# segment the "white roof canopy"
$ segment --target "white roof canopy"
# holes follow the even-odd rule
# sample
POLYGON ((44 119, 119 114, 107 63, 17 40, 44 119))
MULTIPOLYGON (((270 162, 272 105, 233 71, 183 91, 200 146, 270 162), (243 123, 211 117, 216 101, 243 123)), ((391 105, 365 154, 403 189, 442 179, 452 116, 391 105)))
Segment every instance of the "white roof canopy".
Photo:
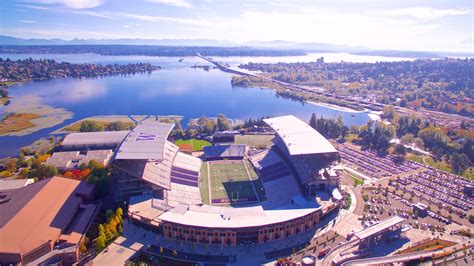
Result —
POLYGON ((325 153, 337 153, 337 151, 331 143, 326 138, 306 123, 292 115, 287 115, 263 120, 275 130, 278 135, 283 141, 290 155, 320 154, 325 153))
POLYGON ((129 133, 120 146, 114 159, 130 159, 143 160, 145 159, 162 160, 163 158, 164 145, 170 132, 174 126, 174 124, 155 121, 148 121, 146 120, 138 125, 129 133))

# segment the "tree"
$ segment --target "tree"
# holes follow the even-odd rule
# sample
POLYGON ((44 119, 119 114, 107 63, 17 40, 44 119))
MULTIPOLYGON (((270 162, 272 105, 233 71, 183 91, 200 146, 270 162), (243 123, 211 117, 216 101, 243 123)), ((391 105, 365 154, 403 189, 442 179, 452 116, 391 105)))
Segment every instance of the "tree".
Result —
POLYGON ((109 209, 106 210, 106 215, 107 221, 111 221, 110 220, 114 215, 114 214, 113 210, 109 209))
POLYGON ((42 164, 32 171, 30 171, 30 178, 37 178, 41 180, 45 178, 47 178, 55 176, 58 174, 58 171, 55 166, 52 165, 42 164))
MULTIPOLYGON (((121 121, 115 121, 108 124, 105 130, 108 131, 121 131, 126 129, 126 124, 121 121)), ((82 123, 81 126, 82 128, 82 123)), ((81 131, 82 133, 82 130, 81 131)))
POLYGON ((317 125, 317 118, 314 112, 311 116, 309 123, 309 124, 312 128, 316 129, 317 125))
POLYGON ((202 133, 213 133, 216 127, 216 123, 205 116, 202 116, 202 117, 198 119, 197 123, 199 127, 199 131, 202 133))
POLYGON ((116 210, 115 215, 119 216, 120 217, 124 216, 123 215, 123 209, 120 207, 119 206, 116 210))
POLYGON ((102 236, 100 236, 96 238, 96 243, 95 241, 96 248, 97 250, 101 250, 105 248, 106 239, 102 236))
POLYGON ((98 183, 99 179, 98 177, 92 174, 88 176, 87 177, 86 181, 91 184, 95 184, 94 185, 98 183))
POLYGON ((174 129, 175 137, 177 138, 181 138, 185 135, 184 130, 183 130, 180 122, 179 121, 175 121, 175 125, 174 129))
POLYGON ((86 120, 82 122, 80 126, 80 132, 94 132, 103 131, 102 125, 101 127, 96 121, 86 120))
POLYGON ((382 117, 388 119, 390 121, 391 121, 398 117, 398 116, 397 112, 396 112, 394 107, 390 105, 387 105, 383 108, 382 113, 382 117))
POLYGON ((465 154, 461 154, 456 152, 450 155, 450 159, 451 165, 453 169, 454 173, 458 174, 462 174, 466 168, 467 169, 471 164, 471 162, 469 159, 465 154))
POLYGON ((397 144, 395 147, 395 151, 394 149, 395 154, 396 154, 400 157, 405 156, 406 154, 406 148, 401 144, 397 144))
POLYGON ((220 113, 217 119, 217 127, 219 131, 225 131, 230 130, 230 126, 228 121, 225 115, 220 113))
POLYGON ((99 164, 98 162, 94 160, 90 160, 87 167, 88 168, 92 170, 100 169, 103 168, 103 165, 99 164))

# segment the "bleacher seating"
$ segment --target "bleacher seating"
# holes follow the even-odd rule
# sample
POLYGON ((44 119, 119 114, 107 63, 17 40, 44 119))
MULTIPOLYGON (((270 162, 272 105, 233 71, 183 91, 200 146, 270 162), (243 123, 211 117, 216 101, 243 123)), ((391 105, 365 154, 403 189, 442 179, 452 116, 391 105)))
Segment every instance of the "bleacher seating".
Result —
POLYGON ((263 151, 252 154, 249 158, 251 162, 257 171, 262 181, 268 199, 262 204, 267 207, 274 207, 283 204, 290 204, 292 197, 300 194, 301 192, 298 184, 295 178, 291 173, 288 167, 281 157, 272 149, 268 149, 263 151))

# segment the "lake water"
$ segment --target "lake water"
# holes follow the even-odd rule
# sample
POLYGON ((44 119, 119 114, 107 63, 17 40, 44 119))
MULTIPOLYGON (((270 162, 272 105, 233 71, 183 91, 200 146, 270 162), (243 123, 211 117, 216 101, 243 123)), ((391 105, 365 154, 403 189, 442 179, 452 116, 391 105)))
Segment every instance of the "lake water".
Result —
MULTIPOLYGON (((359 112, 353 113, 316 105, 278 98, 272 90, 253 88, 234 88, 230 83, 232 75, 215 69, 208 71, 190 68, 194 65, 211 65, 196 57, 185 57, 182 63, 178 57, 118 56, 103 56, 92 54, 1 55, 1 58, 21 59, 31 57, 35 59, 50 58, 60 61, 76 63, 124 64, 138 62, 147 62, 164 68, 149 74, 80 79, 61 79, 37 82, 32 82, 10 87, 10 95, 14 97, 12 101, 27 95, 38 96, 42 103, 56 107, 62 107, 74 113, 74 117, 57 126, 39 131, 26 136, 16 137, 0 137, 0 157, 17 155, 18 149, 42 137, 46 137, 53 131, 65 125, 89 116, 102 115, 184 115, 183 127, 190 118, 197 118, 204 115, 213 117, 223 112, 228 118, 241 119, 292 114, 307 121, 312 113, 329 118, 341 116, 348 125, 361 125, 369 120, 368 114, 359 112)), ((344 54, 339 58, 332 54, 313 54, 303 57, 242 57, 216 58, 220 61, 226 62, 233 66, 251 61, 256 62, 303 62, 312 61, 321 56, 338 61, 343 60, 344 54)), ((379 58, 375 61, 383 61, 396 60, 396 58, 379 58)), ((374 57, 367 57, 367 61, 374 61, 374 57)), ((4 107, 0 107, 0 113, 4 112, 4 107)), ((353 60, 360 61, 359 55, 353 60)))

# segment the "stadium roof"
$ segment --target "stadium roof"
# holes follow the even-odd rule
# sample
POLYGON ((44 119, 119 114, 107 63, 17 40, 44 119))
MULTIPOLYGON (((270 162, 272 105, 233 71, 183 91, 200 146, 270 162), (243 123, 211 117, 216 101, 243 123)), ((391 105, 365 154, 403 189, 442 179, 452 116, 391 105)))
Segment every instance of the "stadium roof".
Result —
POLYGON ((130 131, 109 131, 105 132, 91 132, 71 133, 66 136, 62 142, 62 146, 70 146, 93 145, 115 144, 117 145, 121 143, 130 131))
POLYGON ((168 136, 174 125, 173 123, 166 123, 155 121, 145 120, 131 131, 123 141, 118 150, 115 156, 115 159, 137 159, 146 160, 144 159, 162 160, 163 156, 164 146, 168 136))
MULTIPOLYGON (((0 248, 0 254, 5 253, 24 254, 32 251, 43 245, 56 241, 61 234, 66 233, 65 230, 71 227, 70 223, 73 219, 82 201, 77 195, 86 194, 90 191, 87 183, 75 180, 59 177, 53 177, 18 189, 13 192, 11 199, 7 202, 0 205, 0 248)), ((71 234, 80 233, 85 233, 76 231, 76 226, 71 234)), ((92 217, 82 217, 88 222, 92 217)))
POLYGON ((398 224, 402 223, 405 219, 399 216, 393 216, 391 217, 386 219, 377 224, 373 225, 355 233, 354 236, 358 238, 359 239, 365 239, 369 237, 377 234, 389 228, 398 224))
POLYGON ((287 115, 263 120, 275 130, 278 135, 283 141, 290 155, 318 154, 325 153, 336 153, 337 151, 331 143, 327 139, 314 129, 308 125, 308 124, 292 115, 287 115))
POLYGON ((261 226, 279 223, 305 216, 318 210, 322 207, 316 203, 312 204, 309 201, 305 208, 298 204, 288 205, 281 209, 269 210, 264 210, 262 206, 244 207, 240 208, 224 207, 205 205, 200 206, 190 205, 179 205, 174 209, 159 216, 159 220, 185 225, 209 228, 235 228, 261 226))

